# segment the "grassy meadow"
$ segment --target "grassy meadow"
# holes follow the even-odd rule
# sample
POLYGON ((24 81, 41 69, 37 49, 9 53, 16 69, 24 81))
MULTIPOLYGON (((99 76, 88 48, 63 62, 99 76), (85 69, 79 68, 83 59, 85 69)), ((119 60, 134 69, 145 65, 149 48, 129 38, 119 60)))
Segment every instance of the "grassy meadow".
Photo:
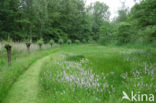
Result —
POLYGON ((156 32, 156 0, 0 0, 0 103, 156 103, 156 32))
POLYGON ((118 46, 104 46, 96 44, 79 44, 65 45, 59 46, 57 45, 51 48, 49 45, 44 45, 42 49, 39 49, 37 45, 33 44, 31 48, 31 52, 29 54, 26 50, 26 46, 21 43, 16 43, 16 46, 13 46, 12 57, 12 65, 8 67, 5 49, 0 44, 0 103, 59 103, 132 103, 127 100, 121 100, 123 95, 122 92, 124 91, 130 95, 132 90, 136 93, 140 93, 152 94, 156 95, 156 74, 155 76, 156 68, 156 49, 149 47, 138 47, 136 48, 128 46, 116 47, 118 46), (36 93, 35 97, 28 96, 27 91, 33 92, 32 88, 38 88, 31 94, 36 93), (37 84, 30 86, 34 76, 37 84), (39 74, 30 74, 32 69, 34 71, 40 68, 40 70, 36 71, 39 74), (42 60, 40 59, 47 56, 49 59, 42 60), (28 99, 35 98, 32 102, 28 99), (17 93, 19 91, 23 92, 24 94, 17 93), (23 88, 27 88, 26 92, 23 88), (22 97, 18 97, 19 94, 22 97))
MULTIPOLYGON (((156 89, 155 70, 156 72, 155 55, 156 57, 155 49, 141 49, 122 47, 114 47, 95 45, 73 45, 71 46, 63 46, 61 51, 57 53, 52 57, 50 61, 46 61, 42 66, 42 70, 40 74, 40 80, 41 90, 40 95, 42 99, 41 103, 45 102, 46 103, 121 103, 122 95, 123 97, 122 91, 124 91, 130 95, 131 91, 150 94, 151 93, 156 94, 156 89)), ((122 103, 129 103, 126 100, 122 103)))

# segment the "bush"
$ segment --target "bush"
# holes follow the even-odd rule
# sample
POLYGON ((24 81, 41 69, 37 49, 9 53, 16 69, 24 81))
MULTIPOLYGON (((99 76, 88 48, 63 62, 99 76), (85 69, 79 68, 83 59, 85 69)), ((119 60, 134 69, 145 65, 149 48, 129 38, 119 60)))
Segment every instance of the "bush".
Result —
POLYGON ((54 40, 51 39, 49 42, 49 43, 51 46, 51 48, 54 43, 55 43, 54 40))
POLYGON ((80 43, 80 40, 75 40, 75 43, 78 44, 80 43))
POLYGON ((94 38, 90 36, 88 39, 88 43, 93 44, 97 43, 96 42, 96 41, 92 39, 94 38))
POLYGON ((59 44, 63 44, 64 43, 63 39, 59 39, 58 42, 59 44))
POLYGON ((88 41, 85 39, 83 39, 82 42, 85 43, 88 41))
POLYGON ((42 38, 41 39, 37 41, 37 43, 39 46, 41 48, 44 42, 42 38))
POLYGON ((71 44, 72 42, 69 38, 67 41, 67 44, 71 44))
POLYGON ((92 44, 96 43, 95 39, 94 41, 93 38, 89 38, 88 43, 92 44))

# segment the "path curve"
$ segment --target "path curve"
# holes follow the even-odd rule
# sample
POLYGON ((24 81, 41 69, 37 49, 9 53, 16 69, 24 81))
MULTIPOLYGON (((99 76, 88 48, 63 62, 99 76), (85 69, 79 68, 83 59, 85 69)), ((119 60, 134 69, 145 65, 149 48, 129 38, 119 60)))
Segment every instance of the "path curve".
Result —
POLYGON ((22 75, 21 75, 17 81, 13 86, 9 92, 8 96, 7 97, 4 101, 3 103, 36 103, 38 102, 38 98, 36 97, 38 97, 39 87, 39 76, 41 68, 42 63, 46 60, 49 59, 50 59, 51 56, 47 56, 45 57, 44 57, 38 60, 30 66, 26 72, 22 75))

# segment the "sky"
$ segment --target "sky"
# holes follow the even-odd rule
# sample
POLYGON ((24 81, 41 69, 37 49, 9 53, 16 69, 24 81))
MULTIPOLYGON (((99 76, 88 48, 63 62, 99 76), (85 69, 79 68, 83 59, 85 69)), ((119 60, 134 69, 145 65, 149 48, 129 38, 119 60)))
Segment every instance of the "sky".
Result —
POLYGON ((109 7, 109 9, 111 13, 111 18, 110 16, 111 19, 117 16, 118 16, 117 10, 118 11, 122 6, 122 2, 125 2, 125 6, 129 8, 133 7, 134 3, 135 4, 134 0, 85 0, 86 2, 86 6, 88 6, 88 5, 97 1, 106 3, 109 7))

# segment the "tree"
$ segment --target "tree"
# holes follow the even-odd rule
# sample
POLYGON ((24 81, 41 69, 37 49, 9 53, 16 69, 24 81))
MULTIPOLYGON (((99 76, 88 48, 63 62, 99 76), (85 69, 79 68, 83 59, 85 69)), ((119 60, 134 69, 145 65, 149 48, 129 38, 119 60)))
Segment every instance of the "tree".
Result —
POLYGON ((118 10, 118 17, 116 19, 116 23, 120 24, 118 23, 122 22, 126 22, 128 18, 128 7, 127 9, 124 2, 123 1, 121 9, 118 10))
POLYGON ((7 52, 8 62, 9 65, 11 65, 11 53, 12 45, 12 41, 10 37, 8 37, 8 39, 6 43, 5 42, 5 46, 4 46, 7 52))
POLYGON ((130 42, 131 36, 130 38, 131 32, 130 30, 131 26, 129 23, 125 22, 121 22, 118 27, 118 32, 117 30, 118 35, 117 39, 118 37, 118 43, 121 44, 126 44, 130 42))
POLYGON ((142 0, 141 2, 136 4, 132 9, 130 13, 129 20, 129 21, 131 24, 133 28, 133 31, 136 31, 133 36, 133 38, 137 38, 136 41, 144 43, 151 43, 155 41, 156 39, 156 28, 155 30, 156 24, 156 1, 154 0, 142 0))
POLYGON ((40 49, 43 47, 41 46, 45 43, 44 42, 42 38, 36 42, 38 43, 40 49))
POLYGON ((105 4, 104 3, 96 2, 95 4, 91 4, 88 9, 88 13, 89 12, 91 17, 92 25, 93 38, 94 40, 98 40, 99 38, 99 33, 98 35, 100 27, 103 21, 108 21, 109 20, 110 12, 108 10, 109 7, 105 4))
POLYGON ((49 43, 51 46, 52 47, 55 42, 53 42, 55 41, 51 39, 49 42, 49 43))
POLYGON ((12 38, 15 38, 16 24, 16 22, 15 24, 18 8, 18 2, 20 1, 16 0, 6 0, 8 1, 4 0, 1 0, 0 3, 0 29, 1 27, 0 32, 0 36, 3 40, 4 38, 6 41, 8 36, 12 38))
POLYGON ((99 39, 100 43, 104 44, 109 43, 113 40, 113 36, 112 31, 113 33, 113 28, 112 24, 107 21, 103 22, 100 28, 99 32, 100 38, 99 39))

